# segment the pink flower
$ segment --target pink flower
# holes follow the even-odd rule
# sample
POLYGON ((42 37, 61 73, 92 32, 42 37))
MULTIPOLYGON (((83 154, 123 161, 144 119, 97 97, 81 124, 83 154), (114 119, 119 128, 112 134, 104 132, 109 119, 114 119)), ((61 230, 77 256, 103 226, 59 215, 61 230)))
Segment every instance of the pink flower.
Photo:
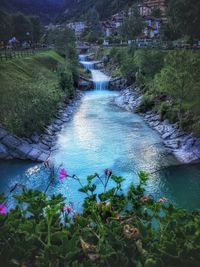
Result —
POLYGON ((59 180, 61 181, 67 177, 68 177, 68 175, 65 169, 63 168, 62 167, 59 173, 59 180))
POLYGON ((66 205, 64 207, 64 212, 65 210, 68 214, 72 212, 72 208, 66 205))
POLYGON ((112 170, 106 169, 105 168, 104 172, 107 177, 110 177, 112 174, 112 170))
POLYGON ((160 198, 158 201, 159 203, 163 203, 167 201, 167 199, 163 197, 164 198, 160 198))
POLYGON ((5 214, 7 213, 7 209, 5 205, 1 204, 0 205, 0 214, 4 215, 5 214))

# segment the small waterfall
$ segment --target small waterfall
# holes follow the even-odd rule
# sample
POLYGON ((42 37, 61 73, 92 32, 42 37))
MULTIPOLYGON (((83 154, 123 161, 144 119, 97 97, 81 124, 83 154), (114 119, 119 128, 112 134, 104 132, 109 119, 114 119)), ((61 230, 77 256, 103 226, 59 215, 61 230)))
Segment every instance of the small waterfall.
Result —
POLYGON ((79 55, 79 60, 82 61, 86 61, 87 57, 87 55, 79 55))
POLYGON ((99 63, 99 61, 86 61, 87 59, 87 55, 79 55, 80 63, 81 64, 85 67, 84 68, 90 71, 92 75, 92 79, 96 90, 106 90, 108 87, 109 81, 111 79, 102 72, 96 69, 95 68, 95 64, 99 63))
POLYGON ((92 75, 92 79, 94 83, 96 91, 97 90, 106 90, 108 87, 108 85, 110 78, 107 76, 102 72, 98 70, 91 70, 92 75))
POLYGON ((97 62, 93 61, 80 61, 80 62, 84 67, 85 69, 90 70, 94 69, 94 64, 97 62))

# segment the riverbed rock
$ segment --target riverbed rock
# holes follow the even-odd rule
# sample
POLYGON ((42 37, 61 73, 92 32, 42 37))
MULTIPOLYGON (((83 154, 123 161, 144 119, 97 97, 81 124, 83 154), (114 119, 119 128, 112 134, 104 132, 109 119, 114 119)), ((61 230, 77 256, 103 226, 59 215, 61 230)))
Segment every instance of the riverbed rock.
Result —
POLYGON ((80 104, 81 102, 82 93, 78 90, 74 99, 75 100, 70 100, 68 104, 67 103, 63 106, 59 110, 55 120, 52 124, 46 127, 44 131, 44 134, 40 135, 36 132, 32 134, 30 138, 24 137, 18 137, 6 131, 2 125, 0 125, 0 159, 29 159, 29 160, 41 162, 46 160, 50 157, 50 153, 56 149, 56 137, 57 139, 56 133, 62 129, 63 123, 69 121, 72 114, 80 104))
POLYGON ((63 123, 63 121, 59 119, 58 119, 54 121, 54 125, 55 124, 59 126, 61 126, 63 123))
POLYGON ((44 143, 39 143, 38 147, 43 150, 49 151, 50 150, 50 146, 48 145, 42 144, 44 143))
POLYGON ((20 139, 16 137, 11 135, 8 135, 4 137, 1 141, 3 144, 12 149, 14 149, 21 144, 21 143, 20 139))
POLYGON ((56 132, 60 131, 62 127, 57 125, 57 124, 54 123, 50 126, 52 126, 52 130, 55 132, 56 132))
POLYGON ((4 138, 4 137, 8 135, 8 133, 5 129, 0 126, 0 140, 4 138))
POLYGON ((7 149, 5 145, 1 144, 0 145, 0 159, 6 159, 9 155, 8 149, 7 149))
POLYGON ((41 154, 40 155, 37 159, 38 162, 43 162, 48 160, 50 156, 50 152, 48 153, 44 153, 44 152, 41 154))
MULTIPOLYGON (((200 138, 197 139, 193 134, 188 134, 183 131, 179 129, 178 125, 176 123, 172 124, 167 120, 161 121, 160 115, 152 111, 148 111, 147 113, 141 114, 146 122, 161 135, 164 144, 169 151, 174 154, 177 159, 183 163, 189 163, 200 159, 200 138)), ((118 106, 126 110, 135 111, 136 107, 141 103, 141 100, 137 102, 135 100, 139 98, 142 99, 142 95, 139 89, 135 86, 131 86, 121 92, 119 96, 115 99, 114 103, 118 106)))
POLYGON ((26 158, 27 155, 31 152, 32 148, 33 147, 29 145, 31 144, 22 143, 22 144, 16 147, 15 151, 19 156, 21 158, 26 158))
POLYGON ((164 143, 167 147, 172 149, 175 150, 179 148, 180 147, 179 140, 175 140, 177 139, 173 140, 170 140, 164 141, 164 143))
POLYGON ((37 133, 35 133, 31 135, 31 139, 34 143, 38 143, 40 139, 40 135, 37 133))

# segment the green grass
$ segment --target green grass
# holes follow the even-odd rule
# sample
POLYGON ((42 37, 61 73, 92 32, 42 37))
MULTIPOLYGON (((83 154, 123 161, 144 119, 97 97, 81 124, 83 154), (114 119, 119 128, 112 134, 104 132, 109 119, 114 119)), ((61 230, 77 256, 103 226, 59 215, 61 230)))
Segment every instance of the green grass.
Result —
POLYGON ((63 101, 67 94, 67 91, 72 89, 72 84, 69 82, 69 88, 61 89, 60 82, 60 76, 57 70, 62 68, 64 73, 71 75, 71 71, 65 59, 60 56, 54 51, 46 51, 33 56, 20 59, 16 59, 1 63, 0 66, 0 122, 10 131, 19 135, 28 135, 35 131, 42 131, 43 127, 51 120, 57 109, 59 104, 63 101))

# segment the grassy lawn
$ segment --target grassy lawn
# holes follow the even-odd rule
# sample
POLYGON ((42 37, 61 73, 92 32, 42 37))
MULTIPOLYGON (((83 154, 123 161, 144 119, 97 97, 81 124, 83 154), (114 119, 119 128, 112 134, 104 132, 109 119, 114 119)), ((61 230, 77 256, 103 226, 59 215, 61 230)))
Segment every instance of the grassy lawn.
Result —
POLYGON ((7 129, 16 134, 21 135, 27 135, 35 131, 41 131, 45 125, 49 122, 56 111, 60 102, 62 102, 66 96, 68 88, 65 90, 61 89, 60 84, 60 77, 58 72, 58 68, 70 74, 71 71, 65 59, 55 52, 53 51, 40 52, 34 56, 27 57, 19 59, 12 59, 12 60, 0 63, 0 121, 7 129))

